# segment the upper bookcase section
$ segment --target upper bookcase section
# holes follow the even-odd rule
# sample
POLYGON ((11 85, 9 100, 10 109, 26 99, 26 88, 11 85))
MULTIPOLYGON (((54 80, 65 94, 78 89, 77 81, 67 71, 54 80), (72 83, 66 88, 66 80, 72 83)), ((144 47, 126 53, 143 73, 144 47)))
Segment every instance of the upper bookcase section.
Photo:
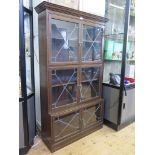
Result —
POLYGON ((66 7, 55 4, 49 2, 43 1, 43 2, 39 4, 39 5, 35 7, 35 9, 38 14, 47 9, 48 10, 57 12, 62 13, 63 13, 74 16, 81 18, 82 18, 86 19, 100 22, 104 23, 108 21, 108 19, 107 18, 95 15, 81 11, 66 7))

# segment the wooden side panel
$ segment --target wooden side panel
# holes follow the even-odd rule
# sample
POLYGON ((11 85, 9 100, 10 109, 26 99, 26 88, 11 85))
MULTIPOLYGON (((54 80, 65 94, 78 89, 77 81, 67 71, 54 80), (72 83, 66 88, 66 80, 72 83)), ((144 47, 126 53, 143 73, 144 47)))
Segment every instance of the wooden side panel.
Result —
POLYGON ((40 87, 41 105, 41 125, 42 135, 44 138, 47 137, 49 138, 51 135, 51 118, 49 114, 48 113, 48 79, 47 56, 47 27, 46 14, 46 10, 39 14, 38 18, 39 28, 39 54, 40 72, 40 87))

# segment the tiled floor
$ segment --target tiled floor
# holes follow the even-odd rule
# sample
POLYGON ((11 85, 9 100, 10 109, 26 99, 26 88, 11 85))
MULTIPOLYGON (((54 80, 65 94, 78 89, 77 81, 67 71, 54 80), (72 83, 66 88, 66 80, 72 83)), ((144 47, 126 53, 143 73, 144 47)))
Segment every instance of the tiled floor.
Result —
POLYGON ((101 129, 77 141, 53 153, 51 153, 39 137, 37 138, 36 138, 34 146, 31 148, 27 155, 134 155, 135 150, 135 125, 134 123, 118 132, 115 131, 106 126, 105 126, 101 129))

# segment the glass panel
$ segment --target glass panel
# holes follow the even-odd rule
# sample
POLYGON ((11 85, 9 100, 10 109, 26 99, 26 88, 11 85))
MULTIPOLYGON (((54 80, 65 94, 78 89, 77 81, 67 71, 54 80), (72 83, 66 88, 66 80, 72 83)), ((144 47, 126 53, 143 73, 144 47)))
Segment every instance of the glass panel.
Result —
POLYGON ((21 78, 21 74, 20 61, 21 61, 19 57, 19 98, 22 98, 22 91, 21 78))
POLYGON ((120 78, 122 62, 123 43, 123 38, 124 34, 121 34, 117 35, 110 35, 105 37, 104 50, 104 80, 103 78, 104 83, 108 83, 116 85, 119 85, 120 83, 120 78), (117 77, 117 82, 113 80, 116 79, 113 77, 117 77))
POLYGON ((97 122, 102 120, 101 113, 101 104, 97 104, 96 106, 91 107, 84 110, 83 113, 82 117, 83 123, 84 128, 85 128, 97 122))
POLYGON ((102 28, 96 27, 95 27, 84 25, 83 28, 83 48, 82 57, 82 61, 90 61, 101 60, 102 40, 102 28))
POLYGON ((90 99, 93 97, 95 97, 99 96, 99 84, 100 68, 98 67, 91 67, 89 68, 82 68, 81 77, 81 81, 82 79, 81 83, 82 87, 80 90, 81 96, 81 100, 90 99))
POLYGON ((125 6, 126 0, 106 0, 106 4, 105 15, 109 20, 106 24, 105 30, 105 34, 107 35, 114 34, 120 34, 124 33, 124 22, 125 6))
POLYGON ((29 9, 32 7, 32 1, 30 0, 23 0, 23 6, 29 9))
POLYGON ((66 116, 59 117, 58 116, 55 120, 54 132, 56 140, 58 138, 61 138, 68 135, 75 133, 79 130, 80 130, 80 122, 79 113, 77 112, 78 113, 73 113, 66 116))
POLYGON ((113 0, 106 0, 106 9, 105 16, 109 19, 110 19, 107 23, 105 28, 105 32, 104 51, 104 72, 103 81, 104 83, 108 83, 114 85, 120 85, 120 78, 122 63, 123 44, 124 32, 124 24, 125 6, 126 0, 121 0, 117 1, 113 0))
POLYGON ((52 73, 52 105, 55 107, 63 106, 64 105, 74 103, 77 101, 77 96, 76 98, 77 92, 77 69, 68 69, 66 70, 53 70, 52 73))
POLYGON ((116 60, 120 61, 119 60, 121 61, 122 59, 123 43, 123 39, 124 35, 123 34, 119 34, 117 35, 113 35, 105 36, 104 51, 104 59, 108 61, 109 60, 116 60))
POLYGON ((135 9, 133 1, 132 2, 130 8, 130 18, 129 22, 128 35, 128 45, 126 59, 125 77, 124 81, 126 86, 127 85, 134 84, 135 80, 135 9))
POLYGON ((32 92, 32 83, 31 66, 32 68, 31 63, 31 49, 30 34, 30 17, 28 13, 24 13, 24 29, 25 45, 25 52, 26 68, 26 80, 27 94, 33 93, 32 92))
POLYGON ((23 97, 22 96, 22 91, 21 84, 21 80, 20 71, 19 73, 19 98, 23 97))
POLYGON ((52 39, 51 37, 52 45, 52 56, 51 61, 54 62, 71 62, 78 61, 78 38, 79 28, 78 24, 64 21, 53 19, 51 21, 52 27, 51 25, 52 33, 52 39))

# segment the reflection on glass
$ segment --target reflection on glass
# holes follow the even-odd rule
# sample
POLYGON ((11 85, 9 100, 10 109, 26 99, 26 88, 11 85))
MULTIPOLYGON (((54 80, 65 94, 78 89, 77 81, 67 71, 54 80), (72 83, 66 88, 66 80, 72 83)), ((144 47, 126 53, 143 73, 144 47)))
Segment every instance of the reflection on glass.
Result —
POLYGON ((24 29, 25 45, 25 52, 26 68, 26 80, 27 94, 33 93, 32 92, 32 85, 31 70, 31 50, 30 35, 30 18, 29 14, 25 13, 24 14, 24 29))
POLYGON ((90 99, 94 97, 100 96, 99 95, 99 82, 100 68, 98 67, 92 67, 88 68, 82 68, 81 77, 82 81, 81 82, 81 86, 82 86, 80 90, 81 100, 90 99))
POLYGON ((83 118, 82 116, 83 122, 83 124, 84 128, 85 128, 99 121, 101 121, 101 104, 96 104, 98 105, 85 109, 83 112, 83 116, 82 114, 83 118))
POLYGON ((83 48, 82 57, 82 61, 90 61, 101 60, 102 40, 102 28, 96 27, 95 27, 84 25, 83 28, 83 48))
POLYGON ((52 45, 52 62, 68 62, 77 61, 78 59, 78 37, 79 29, 78 24, 64 21, 53 19, 51 21, 52 27, 51 25, 52 33, 52 39, 51 37, 52 45))
POLYGON ((77 87, 77 69, 69 69, 65 70, 53 70, 52 73, 52 106, 53 104, 55 108, 56 107, 62 106, 68 104, 74 103, 78 100, 76 99, 77 87))
POLYGON ((57 138, 62 138, 69 135, 74 133, 78 131, 80 128, 80 124, 79 126, 80 121, 79 117, 79 113, 77 112, 78 113, 73 113, 66 116, 58 117, 55 119, 54 129, 55 135, 56 140, 57 138))

